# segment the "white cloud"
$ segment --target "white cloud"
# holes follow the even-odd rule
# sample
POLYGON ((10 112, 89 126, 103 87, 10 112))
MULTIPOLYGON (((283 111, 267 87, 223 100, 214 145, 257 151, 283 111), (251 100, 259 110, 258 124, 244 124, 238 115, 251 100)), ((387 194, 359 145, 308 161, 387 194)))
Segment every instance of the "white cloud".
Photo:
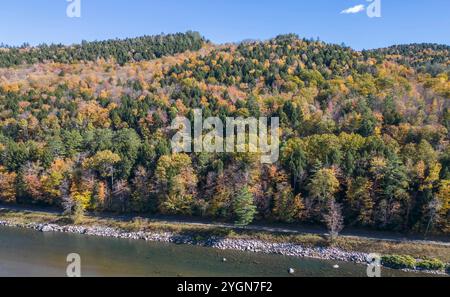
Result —
POLYGON ((357 5, 353 7, 351 7, 342 11, 341 14, 355 14, 361 12, 365 10, 365 6, 361 4, 362 5, 357 5))

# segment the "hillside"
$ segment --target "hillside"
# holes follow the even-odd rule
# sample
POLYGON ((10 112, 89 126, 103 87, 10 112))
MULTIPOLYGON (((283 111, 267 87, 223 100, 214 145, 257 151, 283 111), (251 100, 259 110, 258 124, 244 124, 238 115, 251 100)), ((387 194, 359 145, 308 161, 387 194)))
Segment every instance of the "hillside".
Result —
POLYGON ((388 59, 404 65, 412 67, 418 71, 429 73, 435 76, 443 72, 450 72, 450 46, 446 45, 424 43, 422 44, 418 44, 398 45, 386 48, 369 51, 365 51, 364 54, 381 59, 388 59))
POLYGON ((135 38, 121 39, 91 42, 85 42, 71 46, 57 45, 48 45, 44 44, 37 47, 31 47, 27 45, 20 47, 4 47, 0 54, 0 67, 6 67, 44 62, 71 63, 75 63, 81 61, 96 61, 101 58, 106 59, 113 59, 121 65, 128 62, 149 60, 179 53, 189 50, 199 50, 206 41, 198 33, 192 32, 174 34, 153 36, 146 36, 135 38))
POLYGON ((213 45, 197 33, 180 34, 86 43, 70 46, 58 45, 14 48, 6 47, 0 51, 0 188, 0 201, 8 203, 50 205, 72 209, 78 206, 88 210, 193 215, 235 221, 243 218, 298 223, 322 223, 329 213, 342 216, 346 225, 405 231, 449 232, 450 200, 450 150, 449 141, 450 115, 449 46, 422 44, 397 46, 385 49, 359 52, 347 47, 299 38, 295 35, 282 35, 267 41, 249 41, 236 45, 213 45), (172 119, 181 114, 191 118, 195 108, 202 108, 204 116, 232 117, 263 116, 280 118, 282 136, 280 161, 272 165, 261 164, 257 155, 249 153, 171 154, 170 140, 174 132, 169 127, 172 119))

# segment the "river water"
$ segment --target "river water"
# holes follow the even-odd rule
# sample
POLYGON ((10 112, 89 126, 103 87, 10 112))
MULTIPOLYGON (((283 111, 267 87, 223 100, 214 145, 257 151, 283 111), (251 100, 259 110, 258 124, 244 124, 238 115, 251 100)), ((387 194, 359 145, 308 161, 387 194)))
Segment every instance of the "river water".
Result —
MULTIPOLYGON (((309 259, 233 251, 225 251, 209 248, 185 245, 180 245, 130 240, 95 237, 75 234, 53 233, 44 233, 30 230, 4 227, 0 227, 0 276, 51 276, 62 277, 66 276, 66 258, 69 253, 78 253, 81 258, 81 270, 82 276, 175 276, 198 277, 206 276, 221 277, 231 276, 242 277, 288 276, 288 269, 292 267, 296 271, 295 276, 357 276, 366 277, 366 266, 332 261, 309 259), (332 267, 337 264, 341 267, 338 270, 332 267)), ((383 269, 382 276, 421 276, 421 274, 383 269)))

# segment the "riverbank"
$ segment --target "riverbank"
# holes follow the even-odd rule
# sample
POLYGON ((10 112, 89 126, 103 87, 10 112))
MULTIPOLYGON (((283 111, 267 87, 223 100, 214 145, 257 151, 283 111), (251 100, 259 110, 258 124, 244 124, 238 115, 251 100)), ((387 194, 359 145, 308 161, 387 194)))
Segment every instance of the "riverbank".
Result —
MULTIPOLYGON (((182 226, 166 224, 139 219, 126 222, 109 219, 90 217, 85 218, 79 225, 68 224, 63 217, 57 214, 40 212, 36 213, 2 210, 0 214, 0 226, 31 229, 42 232, 58 232, 80 234, 103 237, 107 237, 158 242, 195 245, 225 250, 232 250, 263 253, 326 260, 331 260, 365 264, 367 257, 370 253, 390 254, 398 253, 411 255, 416 258, 427 258, 432 257, 439 258, 443 261, 448 262, 450 248, 445 246, 406 244, 378 241, 369 241, 353 238, 340 238, 331 245, 326 238, 314 234, 290 235, 271 234, 264 232, 250 232, 231 230, 225 230, 221 228, 202 228, 186 224, 182 226)), ((439 274, 446 274, 441 271, 428 271, 428 273, 439 274)))
POLYGON ((54 224, 31 223, 23 224, 5 221, 0 221, 0 226, 9 227, 30 229, 42 232, 60 232, 105 237, 136 240, 140 240, 178 244, 186 244, 221 249, 223 250, 228 249, 253 252, 260 252, 270 254, 277 254, 289 256, 314 258, 324 260, 332 260, 359 263, 365 263, 367 258, 367 253, 349 252, 343 251, 336 248, 312 248, 304 247, 291 243, 277 243, 265 242, 258 240, 254 240, 223 238, 212 236, 207 238, 191 235, 176 234, 169 232, 146 232, 142 231, 134 232, 129 232, 108 227, 94 226, 82 226, 66 225, 62 226, 54 224))

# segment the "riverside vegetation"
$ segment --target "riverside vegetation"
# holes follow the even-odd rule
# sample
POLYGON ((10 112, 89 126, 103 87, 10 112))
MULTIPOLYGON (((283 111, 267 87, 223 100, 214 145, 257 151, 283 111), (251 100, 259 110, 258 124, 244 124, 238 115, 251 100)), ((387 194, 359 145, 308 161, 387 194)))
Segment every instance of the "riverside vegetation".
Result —
POLYGON ((153 213, 204 217, 231 221, 243 226, 253 221, 326 224, 334 238, 344 226, 356 226, 393 231, 448 234, 450 207, 450 153, 449 138, 450 116, 449 45, 413 44, 368 51, 356 51, 344 45, 327 44, 317 40, 300 39, 297 35, 282 35, 267 41, 255 41, 236 44, 214 45, 194 31, 188 33, 99 42, 87 42, 71 46, 55 45, 3 47, 0 51, 0 202, 60 207, 73 214, 85 211, 128 213, 153 213), (280 117, 281 151, 279 162, 271 165, 259 163, 259 155, 251 153, 206 153, 172 154, 169 141, 175 132, 169 129, 171 120, 178 115, 193 119, 193 109, 202 109, 204 116, 231 117, 280 117))

